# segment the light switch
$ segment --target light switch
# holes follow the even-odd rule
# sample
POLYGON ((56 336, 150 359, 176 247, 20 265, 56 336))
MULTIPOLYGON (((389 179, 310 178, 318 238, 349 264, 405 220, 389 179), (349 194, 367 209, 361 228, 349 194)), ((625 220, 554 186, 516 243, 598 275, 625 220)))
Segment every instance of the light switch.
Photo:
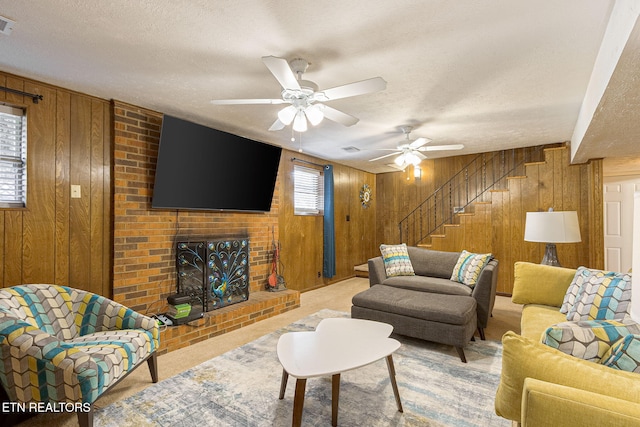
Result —
POLYGON ((81 198, 81 186, 79 185, 71 185, 71 198, 81 198))

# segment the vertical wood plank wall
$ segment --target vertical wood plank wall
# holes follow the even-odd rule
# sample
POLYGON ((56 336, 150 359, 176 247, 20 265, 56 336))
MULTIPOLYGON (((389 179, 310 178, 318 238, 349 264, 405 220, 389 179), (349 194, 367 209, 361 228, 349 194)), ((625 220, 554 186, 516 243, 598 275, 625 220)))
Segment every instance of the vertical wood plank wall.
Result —
POLYGON ((81 288, 107 296, 111 294, 111 221, 110 217, 111 121, 110 104, 105 101, 23 78, 0 72, 0 86, 42 95, 43 99, 36 104, 29 98, 0 91, 0 102, 26 108, 28 120, 28 184, 27 207, 23 209, 0 209, 0 256, 2 260, 0 272, 3 287, 26 283, 53 283, 81 288), (80 185, 82 197, 71 199, 70 185, 80 185))
MULTIPOLYGON (((282 248, 281 256, 283 267, 283 274, 289 288, 302 291, 316 288, 354 275, 354 266, 365 263, 368 259, 378 254, 375 235, 376 203, 375 197, 367 209, 360 204, 360 191, 366 183, 375 195, 375 175, 337 164, 333 164, 334 180, 336 276, 328 278, 322 276, 323 264, 323 216, 304 216, 294 215, 293 202, 293 158, 300 159, 323 166, 326 161, 296 152, 285 150, 281 161, 279 177, 282 183, 281 192, 283 199, 279 215, 280 237, 282 248)), ((310 164, 299 163, 305 166, 319 168, 310 164)))
MULTIPOLYGON (((125 117, 115 124, 111 102, 6 73, 0 72, 0 85, 43 95, 44 99, 35 105, 30 99, 0 91, 0 102, 25 107, 29 116, 28 205, 26 209, 0 209, 0 274, 3 286, 38 282, 63 284, 89 290, 107 296, 113 296, 114 270, 118 273, 117 299, 146 307, 170 291, 166 285, 149 292, 151 284, 130 287, 131 281, 149 281, 139 276, 141 270, 148 269, 154 280, 167 283, 173 267, 172 255, 164 248, 143 255, 129 250, 136 237, 131 235, 125 243, 114 243, 114 230, 137 229, 139 239, 147 239, 147 246, 170 240, 176 233, 177 216, 149 212, 148 208, 136 212, 136 203, 148 203, 155 166, 153 149, 143 160, 124 159, 125 152, 150 142, 144 138, 157 139, 157 135, 132 136, 126 125, 139 126, 139 116, 125 117), (126 175, 130 169, 144 177, 145 184, 112 176, 113 161, 126 175), (126 219, 114 214, 113 197, 118 198, 118 208, 132 209, 126 219), (80 185, 81 199, 71 198, 70 185, 80 185), (121 149, 114 155, 113 146, 116 133, 125 140, 119 142, 121 149), (162 227, 171 229, 170 237, 162 236, 162 227), (124 197, 139 198, 120 203, 124 197), (120 189, 114 195, 113 184, 120 189), (124 262, 130 256, 138 260, 124 262)), ((317 277, 322 270, 322 217, 293 216, 291 156, 321 164, 326 161, 284 149, 278 181, 278 208, 266 222, 260 221, 256 247, 261 253, 257 282, 267 277, 269 268, 268 253, 271 248, 271 228, 282 245, 283 274, 290 289, 307 290, 353 276, 353 267, 378 254, 378 245, 396 240, 398 218, 437 187, 448 172, 468 161, 469 156, 424 161, 420 186, 410 174, 396 173, 375 175, 334 163, 336 248, 337 274, 332 278, 317 277), (365 183, 372 188, 374 197, 368 210, 361 206, 358 193, 365 183)), ((578 262, 595 267, 602 265, 602 166, 600 160, 578 167, 568 166, 567 158, 553 159, 553 167, 541 172, 528 168, 532 180, 537 180, 536 203, 532 202, 532 189, 514 186, 514 194, 520 194, 522 202, 491 216, 491 223, 507 227, 529 209, 555 204, 554 209, 579 209, 581 221, 586 221, 581 248, 574 257, 559 246, 561 260, 569 267, 578 262), (577 168, 580 172, 567 172, 569 168, 577 168)), ((245 220, 234 214, 204 215, 179 213, 181 230, 203 235, 214 221, 232 233, 253 225, 255 217, 245 220)), ((513 247, 513 253, 536 262, 541 255, 542 247, 532 248, 492 229, 493 239, 503 239, 505 248, 513 247)), ((155 132, 159 127, 160 114, 128 105, 127 110, 142 111, 144 117, 155 117, 155 132)), ((512 261, 505 259, 502 271, 512 268, 512 261)), ((506 283, 501 291, 509 292, 506 283)), ((124 237, 117 230, 117 239, 124 237)), ((473 247, 483 246, 476 241, 473 247)))
MULTIPOLYGON (((570 150, 565 146, 544 149, 542 161, 526 164, 524 176, 509 177, 507 187, 503 190, 491 191, 489 200, 477 203, 471 208, 476 213, 457 215, 456 225, 445 227, 445 235, 431 239, 431 247, 436 250, 459 251, 463 249, 475 252, 491 252, 500 262, 498 293, 511 294, 512 290, 514 263, 518 261, 540 262, 544 253, 545 244, 523 241, 526 212, 548 210, 551 206, 555 211, 568 210, 577 210, 580 223, 582 242, 578 243, 557 245, 559 259, 563 266, 573 268, 583 265, 593 268, 604 268, 603 208, 602 193, 602 160, 594 160, 582 165, 569 165, 570 150)), ((390 201, 416 191, 416 185, 402 173, 378 175, 378 186, 379 198, 388 197, 390 201), (391 198, 390 187, 396 194, 395 198, 391 198)), ((378 237, 382 243, 395 243, 398 238, 396 218, 384 218, 385 210, 380 208, 378 215, 388 227, 380 227, 378 237)), ((455 166, 450 166, 454 159, 437 159, 433 168, 444 172, 448 169, 453 170, 455 166)))

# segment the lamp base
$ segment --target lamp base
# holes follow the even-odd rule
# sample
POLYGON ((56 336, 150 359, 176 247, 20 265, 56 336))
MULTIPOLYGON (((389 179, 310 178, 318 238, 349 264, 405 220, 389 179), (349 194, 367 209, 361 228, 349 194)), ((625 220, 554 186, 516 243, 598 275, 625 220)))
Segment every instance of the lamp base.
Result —
POLYGON ((561 267, 561 265, 558 260, 556 246, 554 243, 547 243, 544 256, 542 260, 541 264, 546 265, 561 267))

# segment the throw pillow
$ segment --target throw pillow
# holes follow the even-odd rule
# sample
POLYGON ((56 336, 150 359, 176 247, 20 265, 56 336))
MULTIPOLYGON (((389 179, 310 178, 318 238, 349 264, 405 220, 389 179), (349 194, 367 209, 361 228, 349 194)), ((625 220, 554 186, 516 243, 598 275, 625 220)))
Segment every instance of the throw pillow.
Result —
POLYGON ((398 245, 381 245, 380 248, 385 268, 386 275, 389 277, 398 276, 411 276, 415 275, 408 253, 407 247, 405 243, 398 245))
POLYGON ((607 353, 602 358, 601 363, 612 368, 631 372, 640 373, 640 335, 636 334, 628 335, 613 344, 607 353))
POLYGON ((492 255, 491 253, 483 254, 479 254, 471 253, 465 250, 464 249, 461 253, 455 266, 450 280, 462 283, 472 288, 474 287, 483 269, 491 259, 492 255))
POLYGON ((631 297, 631 275, 626 273, 619 273, 599 270, 585 269, 582 275, 583 283, 579 290, 574 303, 567 313, 567 320, 622 320, 626 317, 631 297))
POLYGON ((589 277, 589 272, 590 270, 585 267, 581 266, 576 271, 572 281, 568 288, 565 294, 560 310, 561 313, 567 314, 574 304, 575 304, 576 298, 581 288, 585 281, 585 277, 589 277))
POLYGON ((565 353, 588 361, 599 362, 614 343, 629 334, 640 334, 640 325, 634 323, 626 324, 613 320, 587 320, 589 321, 564 322, 553 325, 544 332, 541 339, 542 343, 565 353))

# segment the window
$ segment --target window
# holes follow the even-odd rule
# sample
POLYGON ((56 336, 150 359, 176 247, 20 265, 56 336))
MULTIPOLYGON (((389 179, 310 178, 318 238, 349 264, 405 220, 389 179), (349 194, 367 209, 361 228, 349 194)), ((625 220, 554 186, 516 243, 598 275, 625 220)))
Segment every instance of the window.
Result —
POLYGON ((0 208, 26 207, 26 115, 23 109, 8 106, 0 104, 0 208))
POLYGON ((322 215, 324 208, 324 179, 322 171, 304 166, 294 165, 294 215, 322 215))

